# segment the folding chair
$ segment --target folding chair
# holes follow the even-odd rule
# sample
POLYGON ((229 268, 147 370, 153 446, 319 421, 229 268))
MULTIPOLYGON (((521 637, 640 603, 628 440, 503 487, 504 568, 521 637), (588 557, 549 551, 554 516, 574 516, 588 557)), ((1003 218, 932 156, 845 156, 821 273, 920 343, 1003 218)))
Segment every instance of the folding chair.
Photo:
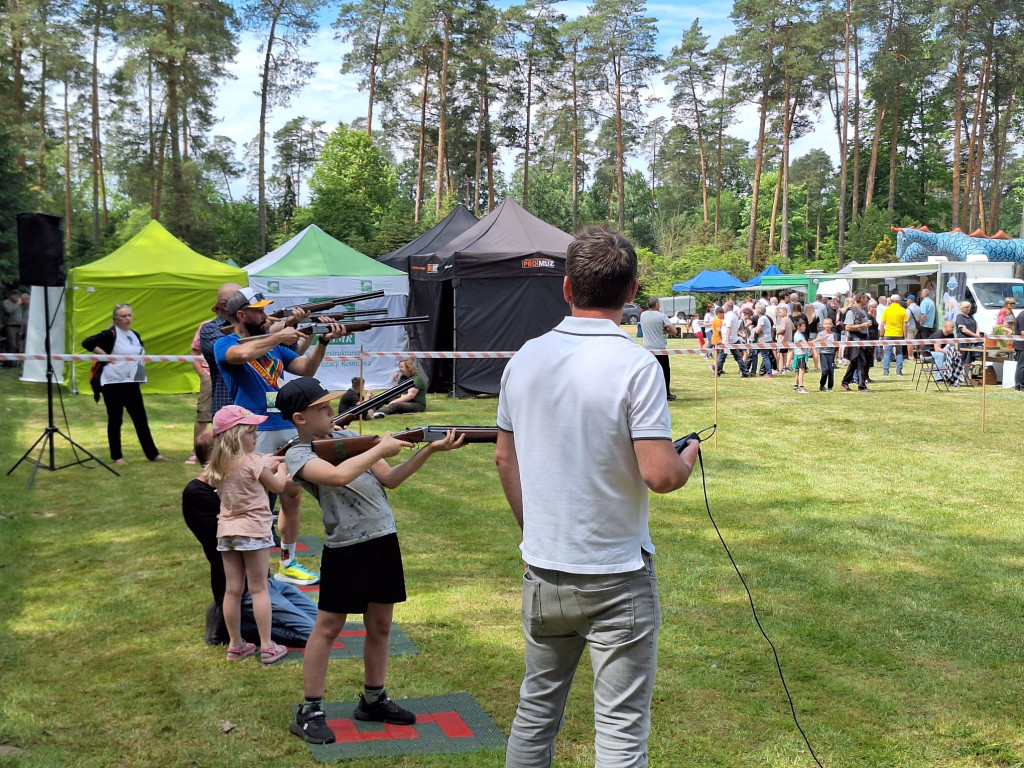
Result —
POLYGON ((925 394, 933 383, 937 391, 944 386, 947 392, 950 390, 949 376, 953 374, 950 364, 950 354, 957 354, 951 350, 946 355, 944 364, 940 366, 932 355, 928 355, 927 360, 922 366, 920 377, 925 379, 925 394))

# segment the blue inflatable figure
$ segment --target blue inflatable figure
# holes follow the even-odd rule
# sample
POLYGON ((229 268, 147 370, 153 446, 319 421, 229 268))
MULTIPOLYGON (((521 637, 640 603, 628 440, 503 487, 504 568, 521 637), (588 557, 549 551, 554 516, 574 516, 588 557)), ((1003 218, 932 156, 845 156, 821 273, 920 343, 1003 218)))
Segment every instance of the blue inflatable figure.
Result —
POLYGON ((984 254, 990 262, 1024 263, 1024 239, 1008 237, 1001 229, 995 236, 987 237, 979 229, 969 235, 957 230, 944 233, 934 233, 926 228, 894 227, 893 231, 897 232, 897 257, 900 262, 926 262, 929 256, 943 256, 952 261, 965 261, 969 254, 984 254))

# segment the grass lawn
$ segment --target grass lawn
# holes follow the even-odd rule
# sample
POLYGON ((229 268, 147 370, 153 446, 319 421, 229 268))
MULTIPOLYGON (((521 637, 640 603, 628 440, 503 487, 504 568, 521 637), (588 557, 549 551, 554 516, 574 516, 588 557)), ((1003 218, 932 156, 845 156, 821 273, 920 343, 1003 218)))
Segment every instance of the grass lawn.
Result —
MULTIPOLYGON (((825 766, 1018 766, 1024 764, 1022 605, 1021 428, 1024 400, 1011 390, 988 389, 987 434, 980 434, 981 390, 915 392, 909 376, 880 379, 874 395, 820 392, 809 373, 810 396, 792 393, 793 377, 741 381, 730 359, 719 385, 719 442, 704 449, 710 507, 753 592, 765 628, 776 643, 803 728, 825 766)), ((287 732, 291 705, 301 700, 301 668, 225 663, 223 650, 202 644, 204 611, 209 599, 207 563, 181 518, 180 492, 196 469, 182 464, 191 447, 193 396, 147 396, 146 403, 157 444, 171 463, 147 464, 127 426, 124 476, 85 466, 39 474, 28 492, 29 465, 0 480, 0 689, 0 766, 300 766, 314 764, 305 745, 287 732)), ((403 545, 410 599, 396 611, 396 620, 422 652, 392 659, 388 687, 396 698, 468 690, 506 734, 514 712, 522 669, 519 600, 518 530, 500 492, 489 445, 436 456, 392 497, 403 545)), ((793 724, 770 651, 756 629, 743 593, 704 510, 699 475, 682 491, 652 498, 652 524, 664 615, 651 747, 652 766, 810 766, 814 764, 793 724)), ((0 469, 7 471, 42 431, 46 420, 45 388, 0 370, 0 469)), ((696 355, 673 357, 673 429, 678 436, 714 422, 714 380, 696 355)), ((556 766, 593 765, 589 666, 583 662, 556 753, 556 766)), ((64 396, 72 437, 106 460, 104 409, 86 395, 64 396)), ((431 395, 429 423, 493 424, 497 400, 457 400, 431 395)), ((375 765, 498 768, 504 754, 493 751, 463 755, 353 761, 354 767, 375 765)), ((328 679, 327 700, 354 699, 362 680, 359 661, 333 661, 328 679)), ((316 505, 304 497, 302 534, 322 533, 316 505)), ((371 423, 391 430, 427 423, 422 414, 371 423)))

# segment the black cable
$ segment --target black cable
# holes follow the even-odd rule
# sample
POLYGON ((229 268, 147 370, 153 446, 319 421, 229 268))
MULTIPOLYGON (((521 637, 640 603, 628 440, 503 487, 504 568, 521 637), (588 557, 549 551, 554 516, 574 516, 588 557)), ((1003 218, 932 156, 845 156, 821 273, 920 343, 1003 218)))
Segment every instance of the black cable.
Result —
MULTIPOLYGON (((712 515, 708 498, 702 453, 698 445, 698 459, 701 471, 703 492, 708 516, 729 559, 746 592, 753 617, 758 628, 772 650, 779 676, 789 704, 792 718, 806 745, 812 757, 819 768, 824 768, 799 722, 794 703, 784 676, 779 657, 775 646, 761 624, 749 587, 734 558, 712 515)), ((693 437, 700 440, 696 433, 693 437)))

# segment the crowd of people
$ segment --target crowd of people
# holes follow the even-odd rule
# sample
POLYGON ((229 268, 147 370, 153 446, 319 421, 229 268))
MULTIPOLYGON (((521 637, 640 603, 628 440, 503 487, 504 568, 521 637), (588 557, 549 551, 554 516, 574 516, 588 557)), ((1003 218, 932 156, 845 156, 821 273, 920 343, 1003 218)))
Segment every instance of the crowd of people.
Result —
MULTIPOLYGON (((873 297, 870 293, 859 291, 802 303, 797 293, 750 295, 740 299, 708 304, 705 314, 691 319, 693 332, 710 363, 711 377, 723 376, 731 354, 741 378, 768 378, 791 373, 795 375, 794 392, 808 393, 804 376, 808 370, 819 374, 817 389, 823 393, 833 390, 836 367, 847 367, 839 385, 842 390, 869 392, 875 365, 881 365, 881 376, 903 376, 905 362, 923 360, 935 363, 934 374, 955 385, 969 383, 973 363, 980 359, 980 335, 970 302, 962 302, 954 311, 942 312, 926 288, 915 294, 873 297), (740 349, 727 347, 736 344, 800 343, 809 342, 809 349, 740 349), (852 341, 881 341, 890 343, 864 347, 844 343, 852 341), (924 339, 935 341, 928 345, 900 343, 924 339)), ((1008 297, 996 320, 1004 333, 1020 335, 1024 312, 1014 315, 1015 300, 1008 297)), ((1024 351, 1024 345, 1014 341, 1014 350, 1024 351)), ((1019 365, 1015 376, 1022 375, 1019 365)))

